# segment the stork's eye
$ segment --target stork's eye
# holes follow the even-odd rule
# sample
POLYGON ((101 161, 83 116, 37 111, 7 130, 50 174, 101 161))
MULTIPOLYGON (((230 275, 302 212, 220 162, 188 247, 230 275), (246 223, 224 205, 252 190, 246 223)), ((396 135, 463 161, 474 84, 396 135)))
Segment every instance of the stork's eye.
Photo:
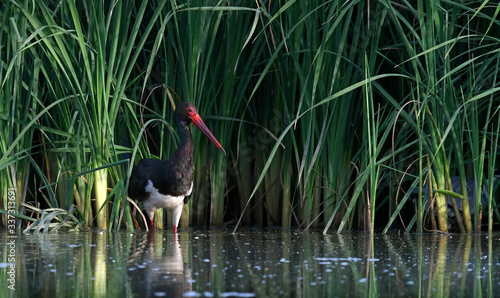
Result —
POLYGON ((194 110, 191 108, 187 108, 188 114, 192 116, 193 115, 195 114, 194 110))

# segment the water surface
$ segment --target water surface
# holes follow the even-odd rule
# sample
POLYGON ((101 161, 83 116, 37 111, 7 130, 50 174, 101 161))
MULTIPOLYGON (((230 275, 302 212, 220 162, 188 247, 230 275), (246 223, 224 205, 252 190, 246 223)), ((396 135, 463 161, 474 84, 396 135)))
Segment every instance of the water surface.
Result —
POLYGON ((97 231, 83 232, 61 232, 49 234, 16 234, 15 238, 4 232, 0 234, 0 297, 22 297, 37 295, 48 297, 104 296, 111 297, 321 297, 371 296, 393 297, 404 296, 498 296, 500 283, 500 235, 405 235, 331 234, 275 229, 242 229, 235 234, 223 229, 180 229, 177 235, 170 231, 158 231, 154 234, 143 231, 110 233, 97 231))

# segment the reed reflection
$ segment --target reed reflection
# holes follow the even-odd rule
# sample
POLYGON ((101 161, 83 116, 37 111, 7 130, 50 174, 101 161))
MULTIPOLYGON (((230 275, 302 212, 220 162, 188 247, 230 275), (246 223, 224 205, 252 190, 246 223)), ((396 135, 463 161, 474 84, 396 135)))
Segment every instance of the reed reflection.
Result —
POLYGON ((106 295, 107 281, 107 268, 106 264, 107 256, 107 242, 108 234, 106 233, 100 232, 96 234, 95 256, 94 277, 94 297, 103 297, 106 295))
MULTIPOLYGON (((172 297, 187 296, 261 296, 274 297, 385 296, 389 297, 402 296, 499 296, 495 289, 500 283, 500 235, 445 235, 431 234, 409 235, 370 235, 361 233, 324 235, 320 233, 282 230, 261 230, 255 229, 232 234, 222 230, 182 230, 176 235, 170 232, 147 233, 143 231, 116 233, 95 232, 51 235, 18 235, 18 249, 16 285, 22 293, 40 293, 46 296, 101 296, 104 292, 107 297, 160 296, 172 297)), ((9 239, 2 233, 0 240, 2 248, 9 239)), ((0 293, 2 297, 9 297, 9 292, 4 289, 0 293)), ((5 250, 0 248, 1 257, 5 259, 5 250)))

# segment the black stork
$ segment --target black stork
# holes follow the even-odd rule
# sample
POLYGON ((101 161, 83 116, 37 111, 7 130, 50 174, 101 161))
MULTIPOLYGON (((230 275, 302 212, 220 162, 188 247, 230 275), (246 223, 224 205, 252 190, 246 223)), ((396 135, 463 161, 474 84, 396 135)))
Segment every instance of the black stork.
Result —
POLYGON ((132 199, 140 201, 144 201, 143 206, 150 219, 153 232, 154 232, 154 217, 155 211, 159 208, 164 208, 172 211, 173 224, 175 234, 181 216, 183 205, 187 203, 193 188, 193 174, 194 170, 193 159, 193 140, 189 125, 191 122, 219 149, 226 155, 225 151, 204 123, 199 115, 196 107, 192 104, 188 102, 183 102, 176 109, 174 115, 175 123, 178 130, 180 141, 180 145, 168 160, 148 159, 142 159, 135 168, 131 175, 129 185, 129 194, 132 199))

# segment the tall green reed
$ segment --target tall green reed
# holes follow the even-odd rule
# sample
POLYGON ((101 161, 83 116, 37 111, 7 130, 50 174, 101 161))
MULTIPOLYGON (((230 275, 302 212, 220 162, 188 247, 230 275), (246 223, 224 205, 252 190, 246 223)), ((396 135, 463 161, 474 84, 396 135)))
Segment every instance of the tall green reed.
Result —
MULTIPOLYGON (((40 109, 40 93, 39 75, 41 71, 39 57, 25 52, 26 42, 29 38, 27 22, 20 12, 11 5, 5 5, 1 18, 0 40, 2 41, 2 49, 0 55, 2 66, 0 70, 0 98, 2 98, 0 105, 0 185, 3 209, 12 211, 12 207, 22 212, 23 208, 21 204, 25 202, 28 189, 28 179, 30 171, 30 156, 35 144, 35 131, 32 127, 35 123, 29 122, 40 109), (16 205, 8 207, 7 193, 8 189, 14 189, 16 205)), ((2 223, 6 224, 7 216, 2 223)))
MULTIPOLYGON (((225 158, 195 132, 195 189, 190 203, 186 206, 181 225, 198 224, 222 225, 227 222, 261 225, 334 228, 338 231, 359 228, 375 232, 376 218, 386 217, 385 232, 400 218, 405 227, 424 231, 425 201, 433 202, 438 214, 436 229, 447 231, 447 194, 464 201, 463 221, 457 210, 459 230, 467 232, 480 229, 481 216, 478 199, 473 217, 469 214, 467 193, 457 194, 451 187, 451 176, 460 175, 462 189, 466 189, 466 177, 475 177, 477 199, 481 191, 484 172, 490 179, 496 164, 498 129, 495 125, 498 63, 497 11, 482 3, 459 3, 444 1, 409 3, 349 1, 193 2, 157 1, 136 2, 47 2, 11 1, 2 12, 0 37, 3 44, 0 94, 6 99, 0 108, 2 159, 0 159, 1 191, 17 184, 19 199, 36 183, 36 199, 43 195, 46 205, 68 209, 75 203, 88 226, 93 226, 95 217, 99 228, 126 226, 134 229, 126 197, 127 179, 135 162, 144 157, 167 159, 177 143, 170 102, 193 101, 209 127, 229 153, 225 158), (407 190, 416 186, 430 188, 430 199, 419 200, 409 222, 402 216, 411 195, 407 190), (128 153, 133 153, 130 163, 125 160, 128 153)), ((490 201, 489 218, 493 226, 494 202, 490 201)))
MULTIPOLYGON (((435 199, 438 212, 439 230, 447 231, 446 206, 445 189, 451 189, 450 173, 458 172, 461 178, 462 198, 464 205, 463 226, 457 214, 460 230, 470 232, 472 227, 466 191, 465 169, 470 160, 478 163, 474 175, 482 175, 481 151, 484 151, 484 145, 480 146, 479 131, 480 122, 471 122, 477 128, 470 130, 464 128, 464 123, 471 123, 470 119, 482 114, 480 106, 488 105, 488 101, 481 100, 496 90, 479 91, 475 78, 470 71, 478 65, 488 65, 496 52, 487 41, 478 47, 481 33, 473 32, 471 28, 482 28, 476 25, 484 16, 487 23, 493 21, 486 15, 455 3, 445 2, 445 6, 438 6, 439 2, 429 2, 415 7, 406 4, 406 11, 418 17, 419 28, 415 29, 408 21, 405 14, 391 7, 390 15, 404 43, 408 56, 399 60, 405 62, 399 66, 412 76, 415 83, 409 86, 411 97, 419 101, 415 115, 421 117, 422 126, 413 124, 411 125, 422 142, 424 153, 419 155, 430 157, 432 187, 437 190, 435 199), (467 138, 474 151, 465 150, 464 131, 475 131, 467 138), (482 57, 487 59, 478 64, 477 57, 482 57), (469 18, 459 18, 464 12, 469 18), (479 104, 476 108, 472 107, 475 103, 479 104)), ((480 222, 480 216, 475 216, 476 221, 480 222)), ((455 213, 458 213, 455 203, 454 205, 455 213)))
MULTIPOLYGON (((94 211, 96 215, 98 228, 107 229, 109 221, 108 210, 108 175, 112 178, 115 196, 120 199, 114 201, 114 218, 118 218, 120 204, 125 197, 125 186, 122 174, 114 168, 120 165, 117 146, 121 140, 115 139, 115 135, 123 135, 122 126, 117 125, 121 117, 122 101, 136 60, 139 54, 135 47, 140 48, 146 42, 148 34, 159 13, 152 14, 148 19, 150 26, 143 29, 142 19, 147 7, 146 1, 137 7, 121 3, 111 3, 106 8, 104 3, 92 2, 78 3, 67 1, 53 10, 44 3, 34 3, 34 7, 28 6, 33 3, 23 3, 16 2, 13 6, 24 15, 28 22, 28 29, 31 33, 29 48, 47 55, 41 58, 45 76, 53 72, 58 73, 48 82, 49 94, 44 104, 59 110, 58 118, 47 117, 55 129, 41 129, 42 133, 60 135, 56 129, 68 133, 63 136, 69 145, 59 146, 60 138, 44 138, 45 145, 49 145, 48 152, 53 154, 60 171, 72 173, 70 182, 75 184, 75 199, 87 222, 91 226, 93 222, 90 191, 92 188, 96 202, 94 211)), ((51 174, 35 166, 42 178, 51 174)), ((74 187, 70 186, 65 188, 70 194, 74 187)), ((59 175, 57 183, 66 181, 59 175)), ((58 205, 52 198, 51 205, 58 205)), ((45 184, 51 183, 46 178, 45 184)), ((128 217, 129 227, 131 223, 128 217)))

